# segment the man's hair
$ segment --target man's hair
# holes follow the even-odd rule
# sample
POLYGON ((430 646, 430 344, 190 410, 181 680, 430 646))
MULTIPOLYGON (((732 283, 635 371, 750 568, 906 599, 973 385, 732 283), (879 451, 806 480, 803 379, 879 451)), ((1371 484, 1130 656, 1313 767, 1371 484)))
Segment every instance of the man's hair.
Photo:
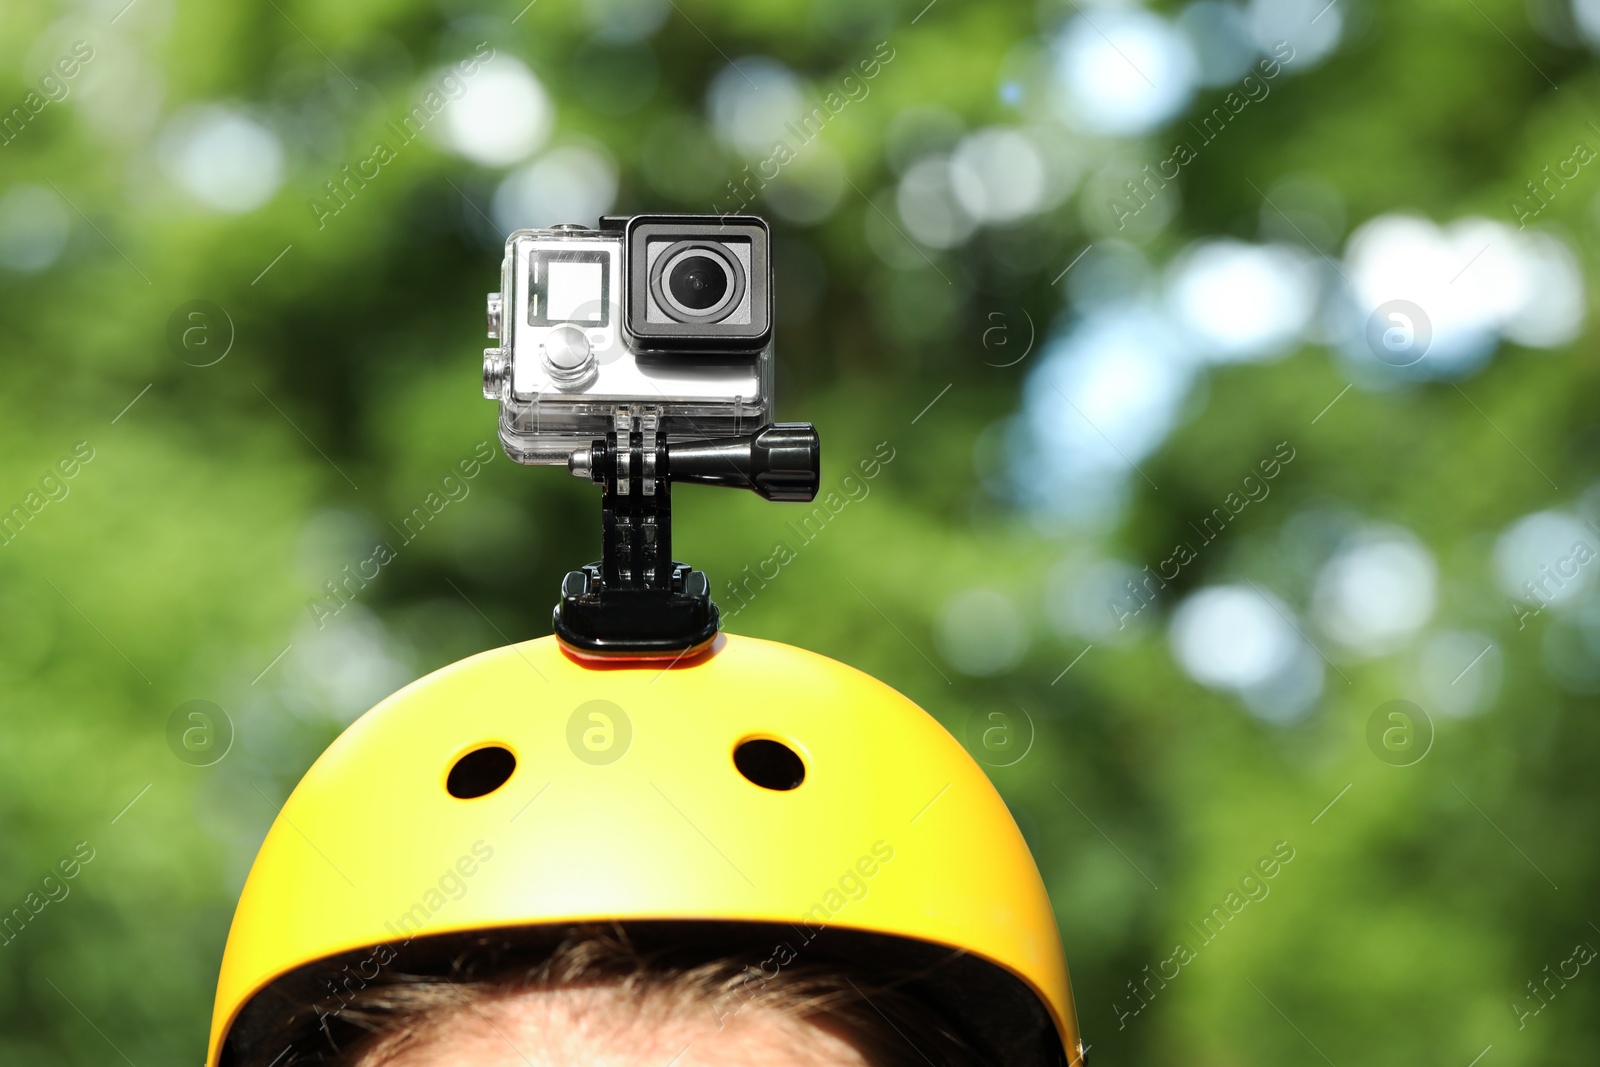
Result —
POLYGON ((733 930, 724 937, 663 940, 614 924, 568 926, 533 944, 500 935, 469 936, 454 943, 446 958, 435 953, 418 962, 405 956, 406 945, 372 976, 350 982, 351 966, 323 985, 330 994, 291 1013, 273 1035, 256 1044, 260 1054, 240 1061, 242 1067, 309 1065, 351 1067, 395 1057, 446 1020, 517 994, 601 989, 638 1008, 665 1008, 676 1013, 703 1011, 721 1026, 746 1009, 774 1012, 788 1018, 827 1024, 852 1041, 875 1067, 978 1067, 979 1057, 945 1017, 915 993, 919 973, 884 974, 808 951, 807 942, 739 939, 733 930))

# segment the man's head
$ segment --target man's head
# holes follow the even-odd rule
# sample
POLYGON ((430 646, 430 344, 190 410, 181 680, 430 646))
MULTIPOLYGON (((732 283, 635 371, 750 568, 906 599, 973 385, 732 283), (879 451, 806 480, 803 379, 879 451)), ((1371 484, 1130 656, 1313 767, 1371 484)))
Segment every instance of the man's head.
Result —
POLYGON ((425 973, 408 973, 404 956, 357 989, 340 989, 313 1007, 318 1032, 309 1037, 284 1034, 293 1052, 279 1052, 277 1067, 304 1062, 353 1067, 815 1067, 960 1067, 977 1062, 963 1040, 912 991, 920 976, 872 973, 766 941, 637 945, 623 926, 569 927, 552 950, 478 943, 444 959, 421 960, 425 973))

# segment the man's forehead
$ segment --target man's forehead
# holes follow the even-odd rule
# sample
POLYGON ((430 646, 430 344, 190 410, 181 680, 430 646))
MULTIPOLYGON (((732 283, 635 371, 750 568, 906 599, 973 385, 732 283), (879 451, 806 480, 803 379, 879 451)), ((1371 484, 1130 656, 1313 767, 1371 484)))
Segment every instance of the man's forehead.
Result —
POLYGON ((834 1027, 811 1022, 761 1005, 719 1019, 703 998, 655 991, 636 996, 618 986, 590 985, 567 989, 535 990, 489 996, 462 993, 459 1006, 420 1024, 393 1057, 381 1054, 361 1060, 357 1067, 872 1067, 858 1049, 834 1027))

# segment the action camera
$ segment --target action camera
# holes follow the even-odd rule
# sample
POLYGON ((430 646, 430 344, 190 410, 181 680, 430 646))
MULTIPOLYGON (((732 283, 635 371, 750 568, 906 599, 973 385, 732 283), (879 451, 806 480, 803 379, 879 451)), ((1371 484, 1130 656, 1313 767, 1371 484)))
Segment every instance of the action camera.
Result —
POLYGON ((572 456, 614 428, 619 405, 650 413, 668 442, 746 434, 772 421, 772 268, 769 228, 757 217, 658 214, 602 218, 596 229, 570 225, 514 232, 507 240, 500 292, 489 296, 489 334, 503 345, 485 352, 484 393, 501 404, 500 438, 509 456, 526 464, 568 464, 572 456))
POLYGON ((677 658, 708 647, 717 635, 720 618, 705 574, 672 557, 671 486, 684 483, 748 489, 771 501, 809 502, 816 496, 820 474, 820 441, 812 424, 773 422, 773 272, 770 228, 755 216, 648 214, 602 217, 594 228, 577 225, 515 231, 507 240, 500 291, 488 296, 488 335, 502 344, 484 352, 483 392, 499 404, 499 437, 507 454, 524 465, 564 465, 572 475, 601 486, 602 559, 566 573, 553 617, 554 630, 568 653, 582 657, 677 658))

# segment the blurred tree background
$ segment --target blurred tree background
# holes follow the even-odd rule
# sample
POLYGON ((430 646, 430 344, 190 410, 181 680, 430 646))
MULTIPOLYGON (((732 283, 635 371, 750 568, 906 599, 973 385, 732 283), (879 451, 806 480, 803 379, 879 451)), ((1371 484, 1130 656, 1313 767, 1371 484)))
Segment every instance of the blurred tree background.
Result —
MULTIPOLYGON (((404 682, 477 650, 546 633, 560 574, 596 554, 598 494, 555 471, 518 468, 497 451, 493 406, 478 396, 483 309, 509 229, 647 210, 759 211, 776 227, 781 417, 817 422, 831 488, 886 441, 895 458, 729 622, 729 629, 811 647, 883 678, 936 714, 989 768, 1035 850, 1056 904, 1092 1063, 1588 1064, 1597 1045, 1600 758, 1600 439, 1587 314, 1600 230, 1600 4, 1590 0, 1193 0, 1187 3, 919 0, 430 0, 4 3, 0 15, 0 915, 0 1063, 170 1063, 200 1058, 227 920, 255 849, 291 785, 341 727, 404 682), (326 595, 383 542, 397 550, 348 605, 326 595), (196 699, 223 709, 198 756, 181 738, 196 699), (475 478, 446 481, 485 441, 492 458, 475 478), (434 517, 409 543, 397 527, 420 506, 434 517)), ((726 612, 738 606, 726 583, 768 557, 798 510, 690 487, 678 495, 678 555, 709 572, 726 612)))

